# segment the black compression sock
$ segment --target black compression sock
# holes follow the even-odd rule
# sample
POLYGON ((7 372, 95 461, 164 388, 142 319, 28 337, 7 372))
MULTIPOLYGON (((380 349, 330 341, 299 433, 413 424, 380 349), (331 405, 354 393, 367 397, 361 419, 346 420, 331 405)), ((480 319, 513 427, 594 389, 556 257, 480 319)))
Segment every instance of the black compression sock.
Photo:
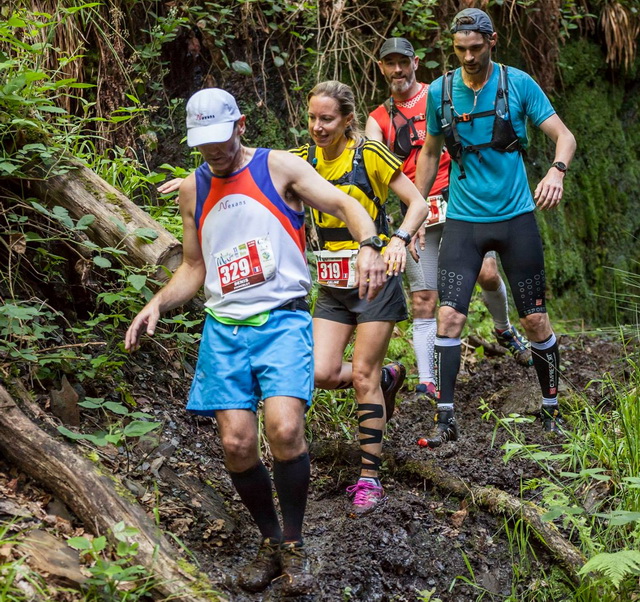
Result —
POLYGON ((288 461, 274 460, 273 476, 283 518, 283 536, 285 542, 302 540, 302 527, 306 506, 310 475, 310 460, 308 452, 288 461))
POLYGON ((549 401, 557 398, 559 367, 560 362, 558 344, 555 336, 553 333, 549 338, 541 342, 530 342, 532 352, 533 362, 539 381, 543 398, 549 401))
POLYGON ((239 473, 230 472, 231 479, 237 491, 258 527, 263 537, 268 537, 282 541, 282 534, 273 501, 271 479, 268 470, 260 460, 254 467, 239 473))
POLYGON ((445 404, 453 404, 455 387, 457 377, 460 366, 461 343, 459 338, 452 338, 437 336, 434 348, 434 368, 435 384, 438 395, 437 401, 438 405, 445 404))

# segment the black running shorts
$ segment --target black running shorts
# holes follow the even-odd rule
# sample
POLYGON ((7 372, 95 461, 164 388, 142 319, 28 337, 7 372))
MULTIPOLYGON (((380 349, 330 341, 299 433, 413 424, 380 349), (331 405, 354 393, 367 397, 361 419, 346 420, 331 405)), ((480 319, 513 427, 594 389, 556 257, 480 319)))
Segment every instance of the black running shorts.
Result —
POLYGON ((469 222, 451 219, 446 220, 440 248, 438 267, 438 286, 440 305, 451 307, 467 316, 470 301, 484 256, 488 251, 496 251, 500 256, 501 263, 511 289, 514 301, 520 317, 535 313, 546 313, 545 298, 545 276, 542 243, 534 214, 530 212, 505 221, 486 223, 469 222))
POLYGON ((388 278, 383 288, 378 294, 374 300, 370 302, 365 299, 360 299, 358 295, 358 289, 345 289, 320 286, 313 314, 313 318, 320 318, 345 324, 354 325, 365 322, 388 321, 399 322, 408 318, 407 306, 402 287, 402 280, 400 276, 393 276, 388 278))

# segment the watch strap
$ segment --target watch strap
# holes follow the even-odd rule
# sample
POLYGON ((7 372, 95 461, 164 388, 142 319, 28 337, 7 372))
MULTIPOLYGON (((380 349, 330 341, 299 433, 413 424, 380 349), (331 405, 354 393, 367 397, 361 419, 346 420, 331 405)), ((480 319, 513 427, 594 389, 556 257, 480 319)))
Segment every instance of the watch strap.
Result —
POLYGON ((399 229, 397 229, 393 234, 392 236, 399 238, 406 244, 404 245, 408 245, 411 243, 412 235, 407 232, 403 230, 399 229))

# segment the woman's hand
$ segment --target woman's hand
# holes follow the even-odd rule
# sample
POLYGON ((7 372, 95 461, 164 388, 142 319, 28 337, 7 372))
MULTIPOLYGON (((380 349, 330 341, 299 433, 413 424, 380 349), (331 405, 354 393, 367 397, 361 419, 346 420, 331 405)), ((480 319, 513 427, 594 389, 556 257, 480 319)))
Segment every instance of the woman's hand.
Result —
POLYGON ((384 259, 387 265, 387 275, 397 276, 405 271, 406 261, 406 246, 404 241, 398 237, 392 236, 384 252, 384 259))
MULTIPOLYGON (((181 185, 185 178, 175 178, 171 180, 160 185, 157 189, 158 193, 163 194, 167 194, 171 193, 175 191, 179 191, 181 185)), ((178 202, 179 196, 176 196, 176 202, 178 202)))

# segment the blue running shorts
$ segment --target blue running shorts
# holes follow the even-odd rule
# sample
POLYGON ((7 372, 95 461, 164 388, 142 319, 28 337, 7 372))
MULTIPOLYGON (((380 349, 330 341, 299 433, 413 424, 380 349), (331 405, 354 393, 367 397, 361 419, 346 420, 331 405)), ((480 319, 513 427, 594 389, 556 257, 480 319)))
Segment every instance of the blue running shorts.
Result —
POLYGON ((314 379, 312 323, 310 314, 306 311, 272 310, 266 323, 259 327, 224 325, 208 315, 205 321, 195 373, 186 410, 199 415, 213 416, 217 410, 246 409, 255 412, 259 401, 273 396, 287 396, 301 399, 310 407, 314 379))

